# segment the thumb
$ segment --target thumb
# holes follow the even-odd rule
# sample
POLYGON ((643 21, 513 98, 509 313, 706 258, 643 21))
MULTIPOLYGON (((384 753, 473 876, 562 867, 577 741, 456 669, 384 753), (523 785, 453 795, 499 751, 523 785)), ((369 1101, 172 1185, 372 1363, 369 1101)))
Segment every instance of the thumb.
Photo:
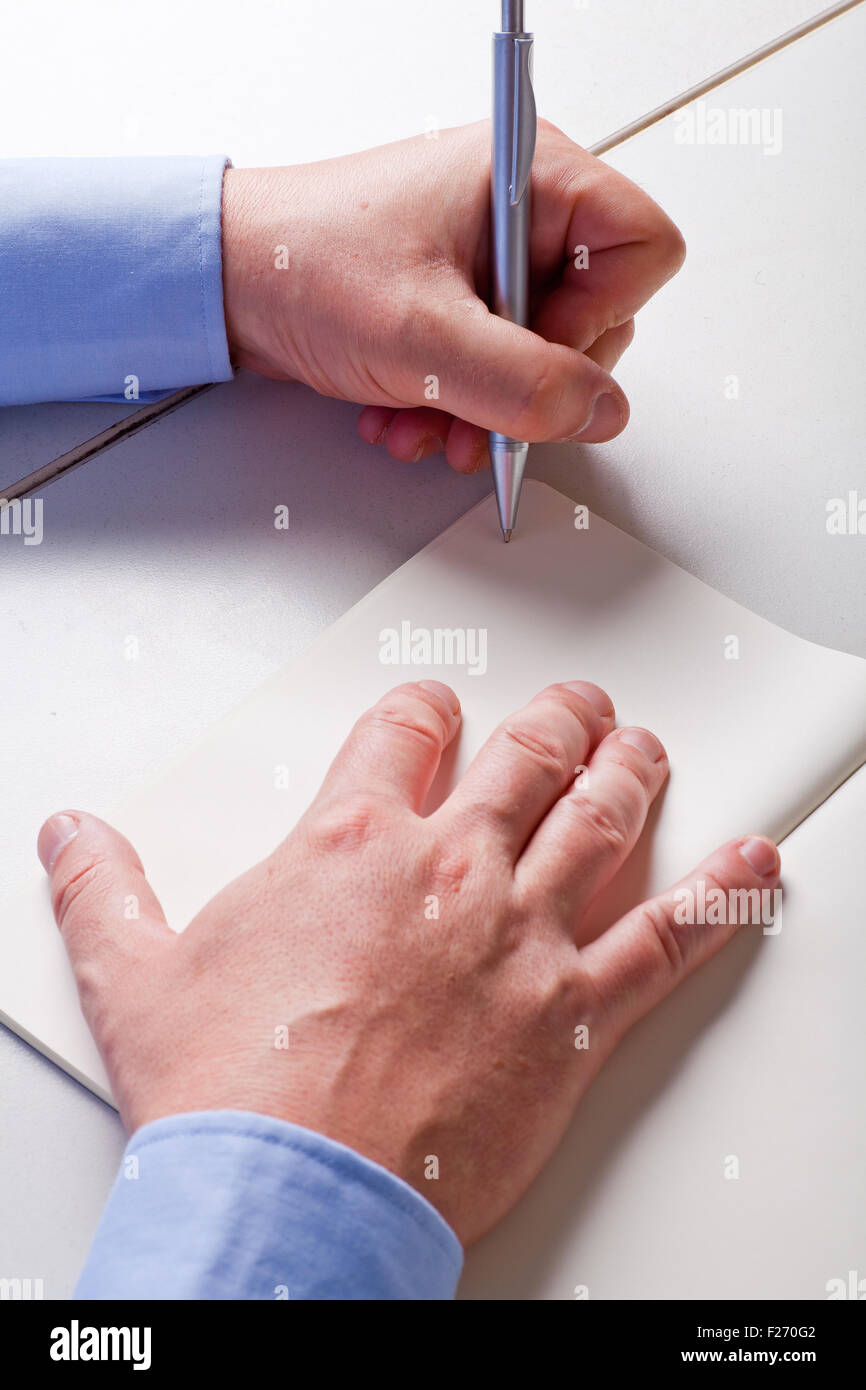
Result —
POLYGON ((422 383, 438 361, 444 365, 438 374, 439 408, 475 425, 527 442, 573 439, 599 443, 617 436, 627 424, 629 409, 624 392, 607 372, 583 353, 551 341, 491 313, 478 298, 436 311, 432 328, 428 320, 416 359, 423 364, 422 383))
POLYGON ((80 989, 85 964, 91 979, 94 964, 100 977, 122 960, 128 960, 131 952, 174 938, 136 852, 125 838, 98 818, 78 811, 67 811, 53 815, 41 828, 37 843, 38 855, 49 876, 52 905, 80 989))

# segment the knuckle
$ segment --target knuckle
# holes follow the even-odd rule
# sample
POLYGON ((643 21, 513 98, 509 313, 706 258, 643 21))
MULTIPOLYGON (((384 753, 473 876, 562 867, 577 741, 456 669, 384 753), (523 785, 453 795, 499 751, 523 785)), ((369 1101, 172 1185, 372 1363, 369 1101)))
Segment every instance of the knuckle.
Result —
POLYGON ((666 968, 675 976, 681 975, 685 970, 687 952, 686 947, 686 938, 678 931, 671 915, 666 909, 663 903, 657 900, 651 900, 642 904, 636 910, 639 931, 651 941, 655 942, 658 950, 663 957, 666 968))
POLYGON ((97 857, 93 857, 61 884, 52 894, 52 904, 56 919, 61 928, 68 927, 74 908, 95 896, 93 890, 98 888, 101 873, 105 862, 97 857))
POLYGON ((434 851, 430 868, 430 878, 436 889, 458 893, 464 888, 472 875, 475 861, 475 857, 467 846, 458 846, 454 847, 438 846, 434 851))
POLYGON ((562 1011, 571 1023, 572 1029, 569 1039, 570 1048, 574 1047, 574 1025, 579 1023, 587 1026, 590 1034, 590 1047, 594 1046, 602 1028, 607 1029, 610 1021, 610 1003, 577 956, 563 971, 560 983, 560 998, 562 1011))
POLYGON ((379 704, 365 716, 364 726, 371 734, 383 729, 387 736, 406 735, 438 754, 443 743, 444 723, 442 718, 431 706, 417 698, 406 696, 391 698, 379 704))
POLYGON ((529 441, 544 439, 551 434, 553 423, 557 418, 563 394, 563 383, 547 364, 542 370, 531 390, 519 396, 511 413, 508 431, 511 437, 529 441))
POLYGON ((618 768, 627 775, 624 791, 645 813, 650 795, 650 765, 642 756, 636 756, 634 760, 620 753, 609 755, 609 765, 618 768))
POLYGON ((560 780, 566 780, 571 775, 571 761, 564 743, 548 730, 526 722, 504 724, 500 735, 508 746, 517 747, 521 753, 528 753, 541 769, 560 780))
MULTIPOLYGON (((570 1065, 575 1053, 575 1026, 581 1024, 588 1028, 592 1046, 596 1045, 605 1016, 604 1006, 577 963, 567 960, 565 951, 551 950, 548 944, 529 940, 523 935, 511 940, 511 954, 504 973, 502 996, 507 1005, 509 1017, 517 1021, 519 1030, 531 1029, 532 1047, 536 1059, 555 1068, 564 1063, 570 1065)), ((555 1073, 547 1075, 547 1083, 556 1088, 555 1073)), ((502 953, 501 939, 497 946, 502 953)))
POLYGON ((679 227, 665 214, 660 209, 658 222, 654 231, 653 240, 657 248, 658 259, 668 279, 678 272, 684 262, 686 255, 686 243, 679 227))
POLYGON ((583 832, 599 847, 614 856, 621 857, 627 853, 631 842, 628 826, 611 808, 605 808, 591 798, 582 790, 578 790, 569 796, 568 800, 583 832))
POLYGON ((530 974, 537 982, 538 997, 544 1002, 546 1012, 556 1018, 568 1018, 576 1013, 585 1014, 590 1001, 585 976, 570 941, 566 949, 549 954, 546 960, 532 962, 530 974))
POLYGON ((95 954, 77 959, 75 966, 75 975, 76 985, 82 1008, 91 1027, 96 1030, 102 1045, 106 1020, 111 1018, 111 1010, 105 994, 105 976, 102 960, 95 954))
POLYGON ((721 898, 727 898, 728 890, 719 877, 710 872, 705 872, 701 876, 706 894, 714 893, 720 895, 721 898))
POLYGON ((494 853, 499 853, 513 831, 514 805, 512 798, 504 799, 496 798, 489 800, 476 795, 463 802, 461 817, 461 833, 465 842, 480 861, 489 860, 494 853))
POLYGON ((362 792, 342 796, 339 801, 319 809, 306 828, 308 838, 313 848, 323 854, 349 852, 364 847, 381 834, 387 822, 382 803, 362 792))
MULTIPOLYGON (((585 690, 579 691, 562 683, 557 683, 546 688, 542 693, 542 698, 552 698, 565 708, 586 730, 587 718, 592 722, 595 716, 601 713, 600 707, 588 695, 585 690)), ((613 702, 606 690, 596 685, 595 689, 608 702, 603 717, 612 717, 614 713, 613 702)), ((585 686, 594 684, 583 682, 585 686)))

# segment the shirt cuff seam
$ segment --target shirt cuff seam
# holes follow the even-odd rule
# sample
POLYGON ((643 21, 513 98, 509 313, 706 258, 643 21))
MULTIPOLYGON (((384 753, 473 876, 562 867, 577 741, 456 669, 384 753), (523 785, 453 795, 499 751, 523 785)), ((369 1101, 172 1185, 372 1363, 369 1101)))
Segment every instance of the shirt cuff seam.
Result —
POLYGON ((208 320, 206 295, 207 291, 205 280, 204 255, 204 190, 208 161, 204 157, 201 164, 200 179, 198 225, 199 270, 200 288, 200 303, 203 334, 207 352, 209 371, 209 379, 214 380, 215 374, 213 348, 208 320))
POLYGON ((198 220, 199 279, 200 285, 200 303, 202 330, 207 353, 210 379, 213 379, 213 357, 210 336, 208 330, 206 310, 206 295, 204 265, 203 234, 204 199, 204 184, 206 168, 206 159, 201 161, 200 178, 198 220))
POLYGON ((233 165, 230 158, 224 154, 217 158, 221 160, 216 189, 212 191, 212 181, 216 175, 213 167, 217 157, 207 155, 201 158, 198 221, 199 276, 201 320, 210 383, 233 379, 234 373, 227 337, 224 300, 222 226, 222 194, 225 170, 233 165), (214 228, 204 226, 211 213, 210 199, 215 193, 214 228), (208 266, 205 262, 206 241, 208 245, 208 266), (215 297, 217 302, 212 311, 211 302, 215 297), (217 365, 219 361, 225 362, 225 368, 217 365), (208 244, 213 237, 213 248, 208 244), (213 286, 208 280, 213 275, 213 286), (216 266, 209 264, 215 258, 216 266), (206 188, 208 201, 206 210, 206 188))

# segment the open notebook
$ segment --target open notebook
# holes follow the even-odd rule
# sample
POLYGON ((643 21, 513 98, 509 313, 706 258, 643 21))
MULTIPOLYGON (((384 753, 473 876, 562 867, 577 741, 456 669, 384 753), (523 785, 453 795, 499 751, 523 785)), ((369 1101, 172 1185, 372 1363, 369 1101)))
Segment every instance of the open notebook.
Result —
MULTIPOLYGON (((300 660, 281 672, 209 732, 197 747, 118 811, 112 820, 136 845, 172 925, 180 929, 215 891, 274 847, 306 807, 336 749, 359 713, 395 683, 430 676, 452 684, 463 702, 464 727, 431 792, 431 803, 443 797, 496 722, 550 682, 585 677, 605 687, 615 701, 619 723, 643 724, 659 734, 671 755, 671 779, 628 866, 597 907, 598 926, 678 877, 725 839, 754 829, 782 839, 866 759, 866 661, 808 644, 746 611, 599 518, 586 519, 570 500, 539 482, 528 482, 522 500, 519 531, 510 546, 502 545, 492 499, 481 503, 381 584, 320 637, 300 660)), ((5 1022, 97 1093, 110 1100, 105 1075, 81 1015, 42 879, 0 926, 0 1009, 5 1022)))

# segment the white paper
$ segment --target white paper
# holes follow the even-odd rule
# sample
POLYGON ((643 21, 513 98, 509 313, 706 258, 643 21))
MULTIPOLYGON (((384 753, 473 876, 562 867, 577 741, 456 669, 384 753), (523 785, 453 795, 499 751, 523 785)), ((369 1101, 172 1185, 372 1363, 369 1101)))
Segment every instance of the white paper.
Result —
MULTIPOLYGON (((619 723, 643 724, 663 738, 673 774, 636 851, 597 912, 599 924, 682 875, 722 840, 754 829, 781 839, 866 758, 866 662, 804 642, 747 612, 598 517, 579 530, 573 502, 539 482, 524 487, 517 534, 509 546, 502 543, 491 498, 479 505, 369 594, 317 640, 300 660, 281 672, 212 730, 194 750, 115 814, 114 822, 135 844, 170 922, 179 930, 219 888, 272 850, 306 808, 341 741, 361 711, 402 680, 430 677, 452 684, 463 703, 463 730, 434 787, 433 800, 444 795, 498 721, 554 680, 589 679, 604 687, 615 701, 619 723), (461 629, 486 634, 486 668, 382 664, 382 633, 408 622, 412 632, 461 629), (740 656, 728 659, 733 638, 740 656)), ((42 881, 38 881, 0 928, 0 1007, 4 1021, 97 1093, 110 1100, 107 1079, 78 1007, 74 985, 42 881)))

